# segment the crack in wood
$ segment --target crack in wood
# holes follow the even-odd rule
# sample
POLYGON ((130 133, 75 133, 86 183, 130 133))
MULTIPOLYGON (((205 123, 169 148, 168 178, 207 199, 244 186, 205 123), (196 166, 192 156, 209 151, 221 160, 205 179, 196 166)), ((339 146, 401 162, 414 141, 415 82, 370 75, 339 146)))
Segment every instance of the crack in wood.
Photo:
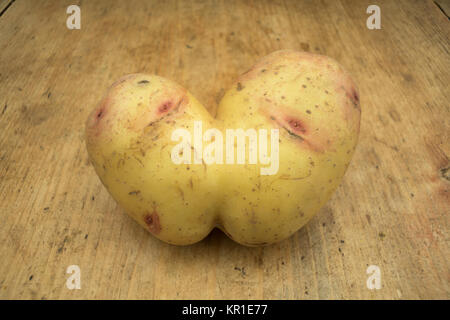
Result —
POLYGON ((11 0, 6 6, 0 13, 0 17, 3 16, 3 15, 10 7, 15 1, 16 0, 11 0))
POLYGON ((434 1, 433 2, 439 9, 447 18, 448 19, 450 19, 449 15, 448 15, 438 2, 434 1))

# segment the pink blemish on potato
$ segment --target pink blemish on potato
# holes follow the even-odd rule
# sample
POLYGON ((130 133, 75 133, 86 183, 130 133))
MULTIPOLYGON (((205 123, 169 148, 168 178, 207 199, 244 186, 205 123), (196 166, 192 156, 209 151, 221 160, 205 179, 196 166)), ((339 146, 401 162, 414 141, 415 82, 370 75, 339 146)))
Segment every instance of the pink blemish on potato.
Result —
POLYGON ((187 101, 187 97, 188 96, 184 95, 177 101, 179 102, 174 103, 173 100, 169 100, 162 103, 157 109, 157 116, 161 117, 169 114, 176 113, 180 111, 180 108, 185 106, 187 101))
POLYGON ((351 87, 350 90, 346 91, 346 95, 347 97, 352 103, 356 109, 359 109, 359 96, 355 88, 353 87, 351 87))
POLYGON ((95 124, 97 124, 98 125, 101 120, 105 117, 107 110, 107 109, 109 102, 107 98, 103 103, 101 103, 100 107, 96 110, 94 114, 94 118, 95 124))
POLYGON ((354 89, 356 88, 352 88, 352 96, 355 102, 358 103, 359 103, 359 97, 358 92, 354 89))
POLYGON ((101 109, 97 112, 97 119, 100 119, 102 116, 104 111, 105 110, 101 109))
POLYGON ((91 114, 88 118, 87 127, 87 129, 91 131, 95 136, 99 136, 99 134, 103 131, 104 123, 104 118, 108 115, 111 102, 111 98, 105 97, 100 103, 98 107, 91 114))
POLYGON ((170 111, 173 106, 174 105, 172 101, 166 101, 158 107, 158 114, 164 114, 170 111))
POLYGON ((360 126, 361 109, 360 106, 360 99, 357 87, 353 80, 347 72, 341 68, 339 71, 334 74, 332 79, 335 83, 336 101, 337 105, 341 106, 341 108, 337 108, 342 112, 342 114, 349 129, 355 132, 359 132, 360 126))
POLYGON ((144 220, 144 221, 148 228, 150 232, 154 233, 152 234, 157 234, 161 232, 161 226, 158 213, 155 210, 150 214, 145 215, 144 220))
POLYGON ((326 128, 315 128, 310 125, 308 117, 303 117, 303 115, 296 110, 288 107, 277 105, 267 105, 259 108, 259 111, 277 126, 285 130, 291 138, 291 140, 298 144, 301 148, 309 150, 314 152, 321 153, 325 152, 327 150, 334 150, 326 128))
POLYGON ((358 90, 355 83, 351 77, 348 72, 346 72, 340 65, 337 71, 331 74, 330 73, 330 78, 334 81, 335 85, 335 92, 345 96, 345 99, 351 103, 354 108, 360 111, 360 104, 359 106, 360 100, 358 90))
POLYGON ((104 98, 101 102, 98 108, 93 112, 94 124, 98 124, 99 121, 104 118, 108 111, 112 102, 116 96, 120 86, 128 81, 134 80, 135 78, 139 76, 139 74, 131 74, 122 77, 116 81, 109 87, 107 95, 104 98))
POLYGON ((111 101, 110 100, 109 98, 105 98, 100 104, 100 106, 96 110, 94 113, 94 119, 96 124, 103 118, 104 118, 106 114, 111 101))
POLYGON ((171 98, 169 98, 165 95, 156 101, 151 101, 150 106, 139 111, 139 113, 133 116, 128 123, 131 125, 127 129, 137 132, 152 126, 164 119, 164 121, 168 121, 172 120, 182 113, 180 111, 187 107, 188 103, 188 97, 183 93, 181 94, 170 94, 171 98))
POLYGON ((307 133, 307 131, 303 122, 299 119, 295 117, 287 116, 284 119, 284 121, 288 124, 290 131, 298 135, 303 134, 303 135, 307 133))

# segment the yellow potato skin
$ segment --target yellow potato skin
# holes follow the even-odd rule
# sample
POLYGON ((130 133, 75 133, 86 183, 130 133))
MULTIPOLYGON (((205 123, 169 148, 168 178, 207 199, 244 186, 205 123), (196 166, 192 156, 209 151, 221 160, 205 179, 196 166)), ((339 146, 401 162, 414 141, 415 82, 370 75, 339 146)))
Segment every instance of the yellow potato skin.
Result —
POLYGON ((339 184, 348 166, 357 142, 359 130, 360 112, 358 91, 351 78, 338 63, 328 57, 295 51, 278 51, 263 58, 251 69, 242 75, 222 99, 215 120, 189 92, 173 82, 154 75, 135 74, 124 77, 112 86, 100 104, 89 116, 86 126, 86 143, 91 162, 104 185, 126 212, 158 238, 171 244, 186 245, 200 241, 215 227, 219 227, 234 240, 248 246, 267 245, 287 238, 308 222, 328 199, 339 184), (227 129, 279 129, 279 171, 273 175, 260 175, 260 165, 243 164, 174 164, 171 159, 171 150, 178 143, 170 139, 174 129, 184 127, 193 134, 193 122, 202 120, 204 133, 208 128, 227 129))
POLYGON ((192 165, 174 165, 171 160, 171 150, 177 143, 170 140, 173 128, 180 127, 192 128, 193 120, 202 119, 205 127, 214 120, 192 95, 182 88, 170 81, 156 76, 136 74, 125 77, 112 86, 98 108, 89 116, 86 127, 86 139, 88 152, 92 163, 102 182, 111 194, 130 216, 160 239, 169 243, 180 245, 194 243, 205 237, 216 224, 217 210, 216 199, 219 195, 214 177, 215 166, 208 166, 206 171, 204 166, 192 165), (154 109, 170 100, 175 105, 182 99, 180 106, 181 111, 174 114, 167 113, 161 120, 154 109))
POLYGON ((289 130, 289 121, 284 121, 286 117, 299 126, 305 127, 307 132, 298 137, 280 127, 280 161, 279 170, 276 175, 260 176, 258 167, 250 166, 234 166, 222 177, 221 184, 226 187, 222 219, 223 227, 235 241, 248 245, 261 245, 273 243, 290 236, 309 221, 325 203, 339 184, 351 159, 358 138, 360 114, 358 92, 350 77, 337 62, 327 57, 291 51, 278 51, 264 58, 251 69, 239 78, 234 87, 225 94, 218 108, 217 119, 224 120, 224 127, 253 128, 268 128, 279 127, 280 122, 289 130))

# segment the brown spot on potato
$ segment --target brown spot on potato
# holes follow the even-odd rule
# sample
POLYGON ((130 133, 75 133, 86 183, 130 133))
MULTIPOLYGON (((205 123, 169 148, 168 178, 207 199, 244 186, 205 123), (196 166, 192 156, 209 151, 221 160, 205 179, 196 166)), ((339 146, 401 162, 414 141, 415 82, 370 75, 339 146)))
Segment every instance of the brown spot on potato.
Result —
MULTIPOLYGON (((153 118, 151 122, 150 122, 145 126, 151 126, 156 123, 167 117, 174 115, 174 114, 179 112, 182 108, 186 106, 188 102, 188 99, 186 95, 183 95, 180 99, 175 105, 172 100, 168 100, 160 104, 161 105, 157 108, 156 113, 157 118, 155 119, 153 118)), ((168 121, 170 120, 165 120, 168 121)))
MULTIPOLYGON (((308 119, 300 119, 300 114, 296 113, 295 110, 280 106, 275 110, 263 107, 258 110, 269 119, 275 122, 278 126, 282 128, 302 146, 302 148, 306 148, 315 152, 324 152, 325 148, 325 143, 327 135, 325 129, 323 134, 319 136, 315 135, 310 137, 308 136, 314 129, 310 129, 307 123, 308 119)), ((331 149, 327 145, 327 149, 331 149)))
POLYGON ((142 85, 147 84, 150 82, 147 80, 142 80, 138 82, 138 85, 142 85))
POLYGON ((359 96, 357 90, 352 86, 349 90, 345 92, 345 93, 347 97, 351 102, 355 108, 359 110, 359 96))
POLYGON ((359 96, 356 90, 354 88, 353 91, 353 96, 354 102, 355 100, 358 104, 359 102, 359 96))
POLYGON ((88 118, 88 120, 86 124, 87 128, 87 130, 91 133, 88 135, 95 136, 99 136, 101 132, 102 132, 106 122, 101 120, 103 119, 108 115, 109 111, 108 111, 111 100, 108 96, 102 100, 97 108, 93 110, 88 118))
POLYGON ((238 81, 236 90, 239 91, 240 91, 244 88, 240 82, 239 83, 238 81))
POLYGON ((169 101, 165 102, 161 105, 158 108, 158 113, 160 114, 167 113, 171 108, 173 104, 172 101, 169 101))
POLYGON ((106 98, 101 102, 99 107, 95 112, 95 124, 97 124, 105 115, 108 107, 110 103, 110 98, 106 98))
POLYGON ((144 221, 148 228, 150 232, 156 234, 160 233, 162 228, 161 227, 158 214, 155 209, 153 212, 154 213, 148 214, 144 217, 144 221))
POLYGON ((286 116, 284 120, 286 121, 289 127, 288 130, 295 134, 305 134, 308 132, 307 131, 304 124, 303 123, 300 119, 294 117, 286 116))

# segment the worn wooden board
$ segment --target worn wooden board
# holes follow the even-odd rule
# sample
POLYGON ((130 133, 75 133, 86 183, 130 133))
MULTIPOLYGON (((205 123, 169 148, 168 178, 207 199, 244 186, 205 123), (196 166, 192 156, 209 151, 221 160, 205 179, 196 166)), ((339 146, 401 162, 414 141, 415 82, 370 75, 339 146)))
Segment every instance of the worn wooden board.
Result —
POLYGON ((15 0, 0 19, 0 298, 53 299, 110 298, 163 299, 170 298, 344 299, 361 298, 401 299, 449 298, 449 131, 449 21, 432 1, 380 1, 382 30, 367 30, 366 25, 368 1, 115 1, 81 1, 81 30, 68 30, 65 25, 67 6, 78 1, 35 1, 15 0), (154 73, 175 80, 187 88, 214 113, 218 100, 239 73, 244 72, 260 57, 283 47, 326 54, 337 59, 352 73, 359 86, 363 113, 360 141, 353 161, 341 185, 330 201, 310 223, 288 240, 264 248, 247 248, 234 243, 217 230, 200 243, 185 248, 161 243, 125 215, 102 186, 87 158, 83 137, 84 121, 111 83, 124 74, 136 72, 154 73), (81 290, 69 290, 66 286, 68 265, 78 265, 81 270, 81 290), (366 269, 370 265, 380 266, 382 286, 380 290, 368 290, 366 269))

